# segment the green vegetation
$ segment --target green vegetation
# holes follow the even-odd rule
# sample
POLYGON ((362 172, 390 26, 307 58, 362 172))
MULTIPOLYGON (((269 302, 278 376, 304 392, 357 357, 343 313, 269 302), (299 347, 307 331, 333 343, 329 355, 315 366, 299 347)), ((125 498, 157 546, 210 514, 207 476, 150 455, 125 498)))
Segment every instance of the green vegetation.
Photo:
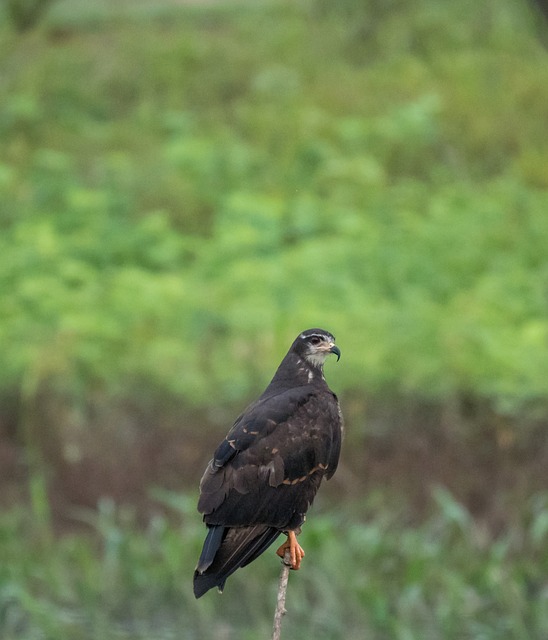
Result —
POLYGON ((326 3, 271 3, 242 7, 165 7, 157 16, 123 13, 124 4, 77 11, 78 3, 55 4, 44 27, 26 38, 4 37, 2 49, 0 184, 0 286, 10 293, 0 299, 1 388, 47 385, 76 393, 93 385, 113 394, 144 383, 197 405, 208 404, 210 384, 219 385, 221 403, 242 400, 260 388, 284 345, 303 326, 322 324, 332 328, 347 353, 337 381, 339 388, 397 389, 438 398, 465 391, 517 408, 546 398, 548 322, 546 290, 548 279, 548 139, 545 128, 548 99, 548 57, 511 1, 468 6, 466 20, 455 2, 393 3, 377 16, 378 5, 345 1, 337 12, 326 3))
MULTIPOLYGON (((13 7, 38 7, 40 3, 11 0, 0 6, 0 462, 8 471, 1 476, 0 560, 0 636, 7 640, 224 639, 269 637, 279 566, 269 554, 231 579, 222 598, 192 599, 190 577, 204 533, 191 496, 162 494, 142 505, 147 466, 127 453, 145 441, 181 457, 181 477, 197 485, 195 466, 207 457, 213 437, 264 384, 298 330, 319 325, 335 332, 344 357, 327 375, 342 398, 349 429, 340 489, 350 487, 352 507, 318 505, 303 534, 308 564, 291 578, 284 638, 399 640, 544 640, 548 637, 546 431, 548 393, 548 56, 520 0, 336 0, 283 0, 186 4, 175 0, 60 0, 49 5, 37 26, 21 29, 13 17, 13 7), (380 467, 396 447, 402 453, 382 478, 398 479, 398 462, 443 443, 448 467, 467 457, 462 496, 481 495, 474 517, 441 489, 422 511, 369 484, 362 465, 368 437, 388 440, 380 467), (368 423, 365 402, 389 408, 390 417, 368 423), (417 448, 408 445, 411 431, 391 426, 421 426, 417 448), (124 495, 118 506, 104 496, 96 510, 91 495, 124 495), (183 432, 184 450, 174 450, 175 431, 183 432), (364 489, 373 494, 365 503, 352 503, 364 489), (475 460, 486 475, 469 473, 475 460)), ((419 474, 429 493, 429 468, 419 474)), ((437 474, 448 482, 452 468, 437 474)))
MULTIPOLYGON (((287 617, 284 621, 284 640, 362 638, 405 640, 441 639, 526 640, 545 638, 548 630, 548 592, 545 584, 548 567, 548 525, 546 497, 537 496, 525 506, 526 520, 490 545, 483 531, 462 508, 440 489, 436 493, 431 517, 421 526, 406 525, 404 514, 388 513, 381 500, 372 499, 359 506, 359 515, 335 511, 323 516, 318 508, 301 535, 308 555, 302 570, 290 575, 287 617)), ((199 551, 203 533, 194 516, 194 499, 165 496, 183 514, 182 526, 177 528, 160 515, 154 516, 143 531, 134 527, 131 513, 103 501, 97 513, 82 513, 80 517, 95 527, 100 545, 96 546, 80 535, 65 535, 53 546, 45 548, 35 536, 32 523, 17 511, 1 520, 0 541, 6 552, 0 570, 0 629, 5 640, 42 638, 112 640, 177 638, 207 640, 269 638, 280 565, 273 550, 229 579, 223 597, 214 593, 198 601, 194 600, 189 573, 199 551)))
POLYGON ((37 24, 47 10, 53 0, 5 0, 7 10, 7 14, 12 24, 17 31, 22 32, 30 29, 37 24))

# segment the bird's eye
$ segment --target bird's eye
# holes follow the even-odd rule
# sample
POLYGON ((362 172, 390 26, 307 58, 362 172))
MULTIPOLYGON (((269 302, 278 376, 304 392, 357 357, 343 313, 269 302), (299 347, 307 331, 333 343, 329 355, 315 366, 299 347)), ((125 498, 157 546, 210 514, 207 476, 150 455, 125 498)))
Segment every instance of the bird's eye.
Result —
POLYGON ((312 345, 317 345, 323 340, 318 336, 311 336, 309 340, 312 345))

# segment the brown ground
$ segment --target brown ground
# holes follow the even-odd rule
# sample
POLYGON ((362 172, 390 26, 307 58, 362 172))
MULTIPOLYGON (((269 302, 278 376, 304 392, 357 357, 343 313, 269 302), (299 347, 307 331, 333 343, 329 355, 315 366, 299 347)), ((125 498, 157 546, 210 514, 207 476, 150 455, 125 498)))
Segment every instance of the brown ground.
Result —
MULTIPOLYGON (((500 416, 486 404, 462 399, 451 405, 442 406, 409 399, 364 401, 360 398, 347 397, 342 400, 348 424, 341 467, 321 494, 356 502, 371 491, 381 488, 396 501, 409 506, 410 516, 419 519, 427 512, 433 485, 444 486, 495 533, 509 521, 533 492, 548 489, 548 419, 514 420, 500 416)), ((45 396, 37 400, 35 408, 25 415, 17 401, 6 397, 0 406, 0 503, 6 506, 26 499, 30 463, 43 472, 48 482, 51 503, 57 523, 69 525, 75 507, 95 507, 101 497, 108 496, 120 503, 132 503, 145 518, 151 505, 150 486, 177 491, 196 490, 204 467, 215 447, 223 437, 239 409, 198 412, 166 404, 140 406, 127 402, 99 409, 66 407, 62 400, 45 396), (30 453, 24 442, 32 442, 34 451, 30 453)))

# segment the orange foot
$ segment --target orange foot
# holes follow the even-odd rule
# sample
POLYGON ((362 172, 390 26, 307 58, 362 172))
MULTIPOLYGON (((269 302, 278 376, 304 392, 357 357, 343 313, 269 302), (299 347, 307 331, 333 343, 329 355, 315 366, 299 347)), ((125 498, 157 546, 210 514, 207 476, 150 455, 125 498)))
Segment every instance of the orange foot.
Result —
POLYGON ((276 553, 284 560, 286 550, 289 550, 290 567, 295 570, 300 569, 301 562, 305 555, 303 548, 298 544, 295 532, 291 531, 287 531, 288 539, 277 549, 276 553))

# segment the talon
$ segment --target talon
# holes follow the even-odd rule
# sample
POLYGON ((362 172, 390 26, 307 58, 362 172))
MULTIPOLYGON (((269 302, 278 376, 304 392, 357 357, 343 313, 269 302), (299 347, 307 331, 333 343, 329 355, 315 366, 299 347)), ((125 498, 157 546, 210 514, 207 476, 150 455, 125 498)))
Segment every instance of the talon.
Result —
POLYGON ((289 550, 290 556, 290 565, 291 569, 296 570, 300 569, 301 562, 305 555, 304 549, 298 544, 295 532, 291 531, 287 531, 288 539, 277 549, 276 553, 284 560, 286 550, 289 550))

